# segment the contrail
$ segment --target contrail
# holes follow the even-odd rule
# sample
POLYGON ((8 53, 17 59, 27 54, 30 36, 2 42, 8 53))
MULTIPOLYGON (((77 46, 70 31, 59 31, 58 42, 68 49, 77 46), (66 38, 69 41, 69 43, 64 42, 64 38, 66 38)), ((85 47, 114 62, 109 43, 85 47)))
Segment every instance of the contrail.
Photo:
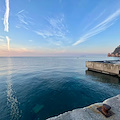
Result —
POLYGON ((8 51, 10 51, 10 44, 9 46, 10 42, 10 39, 7 35, 6 37, 7 41, 8 51))
MULTIPOLYGON (((9 17, 9 9, 10 11, 9 6, 9 0, 5 0, 6 7, 6 11, 4 17, 4 28, 5 26, 4 31, 8 32, 9 30, 9 21, 8 23, 9 17)), ((10 51, 10 39, 7 35, 6 37, 7 43, 8 51, 10 51)))
POLYGON ((5 0, 6 6, 6 11, 4 17, 4 28, 5 26, 4 31, 8 32, 9 30, 9 21, 8 23, 9 17, 9 9, 10 11, 9 6, 9 0, 5 0))
POLYGON ((103 21, 90 30, 89 32, 84 35, 77 41, 72 45, 75 46, 85 41, 91 37, 97 35, 99 33, 104 31, 112 25, 113 25, 115 21, 116 21, 118 16, 120 16, 120 9, 117 10, 117 11, 112 14, 103 21))

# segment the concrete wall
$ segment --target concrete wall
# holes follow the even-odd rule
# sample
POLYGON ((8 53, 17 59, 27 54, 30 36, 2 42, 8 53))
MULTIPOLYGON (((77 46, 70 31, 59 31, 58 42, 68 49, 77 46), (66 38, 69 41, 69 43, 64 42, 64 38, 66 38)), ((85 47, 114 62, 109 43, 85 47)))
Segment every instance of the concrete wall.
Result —
POLYGON ((118 95, 112 98, 110 98, 106 100, 102 103, 96 103, 87 107, 83 108, 77 109, 70 111, 64 113, 59 115, 60 116, 53 117, 46 120, 120 120, 120 95, 118 95), (111 106, 111 110, 109 111, 111 111, 115 114, 113 115, 108 118, 105 117, 102 113, 97 110, 97 108, 103 106, 101 105, 106 104, 110 106, 111 106))
POLYGON ((95 62, 89 61, 87 62, 86 63, 86 67, 91 70, 100 72, 113 75, 119 75, 120 73, 119 74, 120 70, 120 65, 118 64, 107 63, 101 62, 95 62))

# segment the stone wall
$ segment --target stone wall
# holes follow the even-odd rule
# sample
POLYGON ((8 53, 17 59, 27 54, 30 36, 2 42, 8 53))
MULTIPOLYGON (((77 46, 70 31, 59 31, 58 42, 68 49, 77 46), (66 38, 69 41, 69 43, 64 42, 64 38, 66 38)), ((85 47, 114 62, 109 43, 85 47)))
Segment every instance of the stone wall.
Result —
POLYGON ((95 62, 90 61, 86 62, 86 67, 90 70, 96 71, 108 74, 115 75, 119 75, 120 73, 120 65, 118 64, 107 63, 101 62, 95 62))

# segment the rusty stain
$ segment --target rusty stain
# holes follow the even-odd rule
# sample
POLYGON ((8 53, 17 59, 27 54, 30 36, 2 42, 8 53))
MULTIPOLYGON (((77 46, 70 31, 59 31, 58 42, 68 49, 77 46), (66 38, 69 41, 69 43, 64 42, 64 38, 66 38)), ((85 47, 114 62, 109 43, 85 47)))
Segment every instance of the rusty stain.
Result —
POLYGON ((100 112, 96 110, 97 107, 101 107, 98 105, 93 104, 93 105, 87 107, 94 112, 99 114, 100 112))

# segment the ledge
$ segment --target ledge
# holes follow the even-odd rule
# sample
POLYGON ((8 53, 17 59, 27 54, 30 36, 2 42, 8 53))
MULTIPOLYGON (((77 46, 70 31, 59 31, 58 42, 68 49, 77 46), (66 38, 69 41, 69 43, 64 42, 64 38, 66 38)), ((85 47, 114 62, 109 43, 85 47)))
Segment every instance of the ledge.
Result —
POLYGON ((63 113, 64 114, 61 114, 58 116, 47 119, 48 120, 109 120, 107 119, 112 120, 120 120, 120 95, 117 95, 117 96, 110 98, 106 100, 102 103, 96 103, 84 108, 77 109, 63 113), (102 113, 97 110, 97 108, 103 105, 103 104, 107 104, 107 105, 111 106, 111 110, 114 114, 115 112, 115 114, 108 118, 105 117, 102 113))

